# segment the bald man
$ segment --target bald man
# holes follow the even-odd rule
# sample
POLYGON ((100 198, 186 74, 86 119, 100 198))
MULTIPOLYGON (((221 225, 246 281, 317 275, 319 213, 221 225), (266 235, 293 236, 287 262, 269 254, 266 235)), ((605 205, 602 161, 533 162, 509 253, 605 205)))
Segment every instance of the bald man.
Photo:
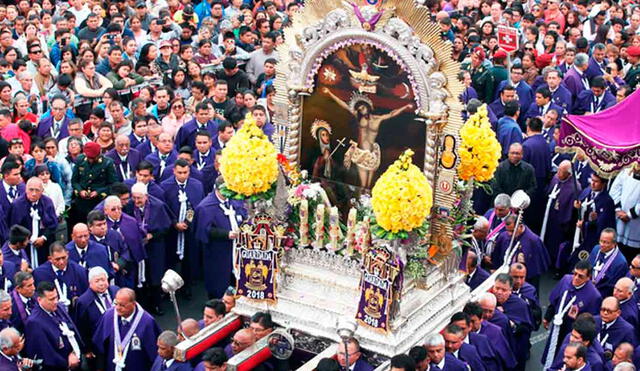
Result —
POLYGON ((640 334, 639 325, 640 327, 640 315, 636 299, 634 295, 634 283, 629 277, 623 277, 618 280, 615 285, 613 291, 613 295, 619 302, 621 313, 621 317, 631 324, 636 330, 636 335, 640 334))
POLYGON ((497 300, 493 293, 486 292, 480 295, 478 302, 483 312, 482 319, 491 323, 499 327, 507 340, 512 349, 515 344, 514 337, 510 322, 507 316, 501 310, 496 310, 497 300))
POLYGON ((226 355, 231 358, 246 349, 250 346, 254 344, 256 340, 254 332, 250 329, 246 328, 240 330, 236 332, 230 344, 227 345, 224 349, 226 355))
POLYGON ((113 267, 110 262, 106 246, 91 240, 88 226, 83 223, 77 223, 72 230, 72 240, 65 246, 69 254, 69 259, 74 261, 87 270, 94 267, 101 267, 108 273, 109 278, 113 278, 115 273, 113 267))
POLYGON ((115 148, 107 152, 105 155, 113 160, 118 181, 122 182, 127 179, 133 177, 137 165, 142 160, 142 156, 138 150, 131 148, 131 141, 128 135, 120 134, 115 138, 115 148))
POLYGON ((106 311, 100 320, 93 338, 94 351, 105 359, 106 364, 104 369, 108 371, 116 370, 116 365, 122 370, 150 370, 153 363, 158 354, 157 339, 161 331, 153 317, 146 312, 137 302, 135 292, 128 288, 121 288, 116 294, 113 307, 106 311), (122 347, 122 354, 116 354, 114 350, 122 347), (129 341, 124 343, 120 340, 128 337, 129 341))
POLYGON ((144 159, 154 165, 154 170, 153 174, 156 179, 160 179, 166 167, 174 163, 178 157, 178 153, 174 148, 174 144, 172 136, 167 133, 162 133, 158 135, 157 148, 157 152, 149 154, 144 159))
POLYGON ((43 194, 44 190, 42 180, 34 176, 27 181, 25 192, 12 203, 7 213, 7 224, 11 226, 17 224, 23 226, 31 231, 30 246, 27 250, 29 257, 31 267, 34 269, 46 261, 48 254, 48 247, 55 239, 55 232, 58 224, 58 220, 52 200, 43 194))
POLYGON ((613 353, 620 343, 629 343, 636 344, 637 342, 635 334, 635 330, 632 325, 628 323, 625 319, 621 317, 621 312, 618 300, 614 297, 607 297, 602 301, 599 315, 595 316, 596 331, 598 332, 596 339, 601 345, 605 352, 613 353))
POLYGON ((509 195, 513 194, 516 190, 524 190, 529 196, 533 195, 536 188, 536 181, 533 167, 528 163, 522 160, 523 156, 523 149, 522 145, 518 143, 514 143, 509 148, 508 156, 506 160, 501 161, 495 173, 492 183, 493 194, 497 194, 504 193, 509 195))

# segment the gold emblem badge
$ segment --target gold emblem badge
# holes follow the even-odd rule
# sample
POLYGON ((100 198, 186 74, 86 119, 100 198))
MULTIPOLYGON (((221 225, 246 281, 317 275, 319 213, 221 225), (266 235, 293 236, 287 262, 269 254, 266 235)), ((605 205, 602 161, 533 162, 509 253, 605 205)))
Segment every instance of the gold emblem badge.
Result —
POLYGON ((379 319, 382 315, 382 306, 384 302, 384 298, 379 289, 378 288, 374 289, 370 287, 365 292, 365 299, 366 305, 364 309, 365 313, 373 318, 379 319))
POLYGON ((245 267, 245 273, 247 277, 247 281, 246 285, 248 289, 256 291, 260 291, 264 290, 268 287, 264 282, 268 275, 268 267, 264 265, 260 260, 257 265, 253 260, 245 267))
POLYGON ((585 250, 583 250, 578 253, 578 258, 581 260, 587 260, 589 257, 589 252, 585 250))

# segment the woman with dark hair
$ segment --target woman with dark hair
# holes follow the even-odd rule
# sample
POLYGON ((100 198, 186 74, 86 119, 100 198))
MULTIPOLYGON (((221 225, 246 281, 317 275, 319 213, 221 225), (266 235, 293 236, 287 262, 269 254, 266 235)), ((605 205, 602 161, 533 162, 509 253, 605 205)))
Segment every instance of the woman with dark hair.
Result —
POLYGON ((98 135, 94 138, 94 142, 98 143, 101 148, 101 153, 103 154, 109 151, 115 147, 114 138, 115 140, 114 129, 110 122, 103 122, 98 129, 98 135))
POLYGON ((11 110, 12 108, 12 89, 10 84, 5 81, 0 81, 0 109, 4 109, 11 110))
POLYGON ((4 53, 4 57, 7 62, 11 65, 15 62, 16 59, 21 58, 21 54, 17 48, 11 46, 7 47, 7 48, 4 53))
POLYGON ((604 24, 600 26, 599 26, 596 32, 596 35, 594 39, 591 43, 591 47, 592 46, 598 43, 607 44, 611 43, 613 41, 607 36, 610 32, 611 28, 611 24, 604 24))
POLYGON ((67 155, 65 158, 72 170, 72 172, 76 162, 79 155, 82 154, 83 148, 82 139, 75 137, 69 137, 67 144, 67 155))
POLYGON ((183 98, 183 99, 187 99, 191 94, 190 89, 190 85, 187 76, 186 71, 180 68, 173 70, 170 78, 168 82, 169 87, 173 90, 174 94, 183 98))
MULTIPOLYGON (((114 101, 118 101, 124 104, 122 97, 119 91, 114 88, 109 88, 105 90, 105 91, 102 97, 102 103, 96 106, 98 108, 104 110, 105 114, 106 121, 112 122, 113 120, 112 116, 109 110, 110 103, 114 101)), ((127 116, 131 113, 124 105, 124 115, 127 116)))
POLYGON ((154 43, 148 43, 143 46, 140 52, 139 59, 135 67, 135 71, 139 74, 143 76, 153 76, 160 77, 162 74, 160 69, 157 65, 155 60, 158 56, 158 49, 154 43))
POLYGON ((569 37, 569 30, 572 28, 581 28, 582 24, 580 20, 578 12, 574 10, 570 10, 567 14, 566 16, 565 37, 569 37))
POLYGON ((58 184, 62 184, 61 170, 60 169, 59 164, 54 161, 49 159, 46 155, 46 150, 44 142, 39 141, 31 144, 31 152, 32 158, 26 161, 24 166, 25 168, 25 174, 29 177, 35 176, 34 172, 34 168, 39 165, 46 165, 51 175, 51 180, 58 184))
POLYGON ((74 81, 75 90, 77 93, 75 100, 76 115, 84 120, 88 119, 95 102, 99 102, 106 89, 113 87, 112 83, 105 77, 95 71, 95 65, 93 61, 82 59, 79 64, 79 70, 74 81))
POLYGON ((283 19, 279 15, 275 15, 277 16, 272 17, 269 22, 271 30, 274 31, 279 31, 282 29, 283 25, 283 19))
POLYGON ((543 54, 551 54, 555 52, 556 43, 557 43, 559 36, 557 32, 553 31, 548 31, 545 35, 543 39, 543 54))
POLYGON ((188 61, 186 65, 187 66, 188 78, 191 83, 195 82, 196 81, 202 81, 201 70, 201 66, 197 63, 194 61, 188 61))
POLYGON ((83 125, 83 134, 92 140, 97 137, 98 131, 101 124, 105 122, 106 119, 104 109, 96 107, 91 112, 87 121, 83 125))
MULTIPOLYGON (((88 48, 83 48, 85 49, 81 49, 79 53, 79 57, 80 61, 86 60, 87 61, 95 62, 96 58, 96 54, 92 49, 88 48)), ((77 63, 80 64, 80 62, 77 63)))
POLYGON ((191 115, 187 114, 185 101, 182 97, 178 96, 171 101, 170 109, 170 113, 162 119, 162 124, 163 132, 170 134, 174 139, 177 132, 184 124, 192 119, 191 115))
POLYGON ((132 71, 134 66, 130 60, 124 60, 117 65, 113 70, 108 73, 106 77, 112 82, 114 89, 117 90, 123 104, 127 106, 132 98, 133 92, 131 88, 144 82, 144 77, 132 71))

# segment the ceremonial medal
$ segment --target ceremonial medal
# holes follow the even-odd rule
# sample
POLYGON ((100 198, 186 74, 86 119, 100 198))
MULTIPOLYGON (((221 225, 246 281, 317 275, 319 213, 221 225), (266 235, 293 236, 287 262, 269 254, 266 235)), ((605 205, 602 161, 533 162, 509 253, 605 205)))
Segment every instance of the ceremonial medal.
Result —
POLYGON ((581 260, 587 260, 589 257, 589 252, 585 250, 583 250, 578 253, 578 258, 581 260))
POLYGON ((131 339, 131 349, 135 351, 140 351, 141 349, 141 340, 135 333, 131 339))
POLYGON ((188 209, 186 213, 186 215, 185 219, 190 223, 192 222, 194 218, 194 214, 195 214, 193 209, 188 209))

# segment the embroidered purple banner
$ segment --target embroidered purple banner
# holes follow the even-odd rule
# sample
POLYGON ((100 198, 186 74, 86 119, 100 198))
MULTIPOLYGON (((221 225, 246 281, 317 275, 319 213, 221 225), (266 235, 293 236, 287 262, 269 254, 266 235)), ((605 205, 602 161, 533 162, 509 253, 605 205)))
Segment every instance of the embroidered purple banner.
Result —
POLYGON ((558 152, 568 152, 579 148, 583 150, 587 156, 591 167, 602 176, 611 177, 624 168, 640 160, 640 93, 636 91, 623 101, 608 109, 595 114, 582 116, 574 115, 569 115, 563 118, 556 150, 558 152))

